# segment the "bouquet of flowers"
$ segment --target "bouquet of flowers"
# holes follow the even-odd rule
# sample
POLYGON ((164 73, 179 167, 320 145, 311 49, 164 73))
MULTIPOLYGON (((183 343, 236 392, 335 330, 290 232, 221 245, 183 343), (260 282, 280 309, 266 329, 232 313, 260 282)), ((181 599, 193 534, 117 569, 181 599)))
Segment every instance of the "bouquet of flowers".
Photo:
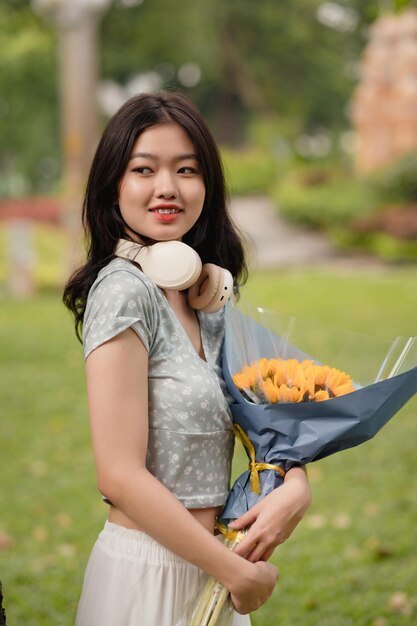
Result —
MULTIPOLYGON (((233 303, 229 303, 226 310, 226 331, 223 355, 223 372, 230 397, 235 433, 245 446, 250 466, 235 482, 218 521, 218 527, 231 549, 246 533, 229 528, 229 523, 245 513, 262 498, 283 483, 286 471, 296 465, 303 465, 367 441, 381 429, 417 391, 417 337, 400 338, 387 342, 375 338, 344 332, 281 316, 263 309, 252 310, 250 316, 233 303)), ((227 590, 210 578, 197 603, 190 626, 227 626, 232 621, 233 609, 227 590)))

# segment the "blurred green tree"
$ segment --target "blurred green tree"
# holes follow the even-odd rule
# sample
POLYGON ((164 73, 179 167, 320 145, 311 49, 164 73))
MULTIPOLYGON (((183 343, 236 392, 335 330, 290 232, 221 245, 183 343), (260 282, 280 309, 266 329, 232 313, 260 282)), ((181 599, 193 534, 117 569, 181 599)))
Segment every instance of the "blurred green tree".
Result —
POLYGON ((0 191, 0 195, 19 195, 37 190, 41 191, 49 189, 53 181, 59 178, 59 131, 55 34, 34 14, 26 0, 3 0, 0 6, 0 191))
MULTIPOLYGON (((103 71, 105 76, 124 80, 132 73, 170 66, 175 72, 181 64, 192 61, 202 69, 202 81, 190 90, 197 103, 211 121, 221 142, 235 143, 242 139, 241 133, 245 120, 252 114, 278 114, 284 120, 288 118, 292 122, 287 126, 297 131, 313 129, 318 126, 346 126, 345 105, 355 78, 353 66, 363 45, 364 35, 362 26, 370 21, 375 13, 368 10, 375 2, 344 2, 349 7, 357 10, 357 26, 344 32, 324 25, 316 18, 322 0, 264 0, 261 4, 248 0, 210 0, 184 0, 180 5, 164 0, 152 0, 124 12, 115 4, 103 22, 103 71)), ((169 87, 181 86, 175 73, 166 81, 169 87)))
MULTIPOLYGON (((357 78, 357 61, 366 39, 367 27, 378 14, 384 0, 338 0, 334 2, 319 0, 265 0, 257 3, 252 0, 182 0, 181 4, 167 0, 115 0, 101 24, 101 75, 103 79, 117 83, 125 96, 134 89, 138 76, 151 72, 159 76, 161 87, 185 89, 208 119, 219 141, 231 145, 241 144, 247 137, 247 131, 254 119, 270 119, 284 137, 291 140, 303 133, 313 134, 323 128, 335 131, 348 127, 347 104, 357 78)), ((52 187, 59 175, 59 137, 56 36, 51 28, 32 12, 29 0, 2 0, 0 7, 0 164, 0 195, 14 194, 20 191, 41 191, 52 187)), ((411 0, 389 0, 399 6, 411 0)))

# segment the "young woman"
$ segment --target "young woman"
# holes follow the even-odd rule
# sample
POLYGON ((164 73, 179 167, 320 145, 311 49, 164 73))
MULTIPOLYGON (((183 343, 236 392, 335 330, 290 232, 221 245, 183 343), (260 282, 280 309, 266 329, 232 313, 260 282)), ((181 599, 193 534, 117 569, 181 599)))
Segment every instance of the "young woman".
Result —
POLYGON ((230 590, 235 609, 233 626, 251 624, 248 615, 269 598, 277 581, 277 569, 267 562, 275 547, 289 536, 309 505, 310 491, 303 468, 290 469, 283 486, 268 496, 251 514, 252 529, 233 554, 214 535, 216 517, 227 498, 233 445, 232 424, 218 363, 224 331, 223 308, 213 313, 200 311, 199 298, 217 299, 217 272, 230 271, 237 286, 247 275, 242 244, 228 214, 222 169, 217 147, 204 121, 191 103, 179 93, 157 95, 141 94, 128 101, 108 123, 94 157, 84 202, 83 219, 88 239, 87 262, 68 280, 63 299, 75 316, 77 334, 84 345, 90 420, 99 491, 110 505, 108 520, 95 545, 88 564, 76 622, 77 626, 187 626, 197 596, 208 574, 215 577, 230 590), (178 242, 189 245, 215 273, 207 272, 192 300, 191 289, 160 287, 184 253, 191 250, 178 242), (166 258, 152 260, 153 252, 168 249, 159 242, 176 242, 166 258), (145 269, 145 256, 151 251, 150 270, 145 269), (156 266, 162 280, 151 278, 156 266), (124 253, 118 242, 125 239, 124 253))

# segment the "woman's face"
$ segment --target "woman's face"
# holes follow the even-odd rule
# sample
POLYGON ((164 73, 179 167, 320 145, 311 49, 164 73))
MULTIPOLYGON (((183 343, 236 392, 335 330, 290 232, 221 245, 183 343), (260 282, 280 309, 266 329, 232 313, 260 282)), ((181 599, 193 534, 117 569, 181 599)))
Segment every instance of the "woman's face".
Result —
POLYGON ((202 212, 205 196, 205 185, 194 146, 184 129, 174 122, 157 124, 145 130, 135 142, 128 165, 119 185, 119 206, 123 218, 130 227, 142 235, 157 241, 180 240, 194 225, 202 212))

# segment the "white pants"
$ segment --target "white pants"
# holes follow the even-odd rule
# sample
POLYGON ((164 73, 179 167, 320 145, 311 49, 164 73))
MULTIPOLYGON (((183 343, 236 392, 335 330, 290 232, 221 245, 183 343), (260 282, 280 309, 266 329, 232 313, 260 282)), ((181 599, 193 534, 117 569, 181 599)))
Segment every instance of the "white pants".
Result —
MULTIPOLYGON (((127 529, 107 521, 93 548, 86 570, 82 593, 76 619, 76 626, 186 626, 190 618, 199 592, 207 579, 207 575, 195 566, 166 549, 143 532, 127 529)), ((250 626, 250 617, 234 613, 232 626, 250 626)))

